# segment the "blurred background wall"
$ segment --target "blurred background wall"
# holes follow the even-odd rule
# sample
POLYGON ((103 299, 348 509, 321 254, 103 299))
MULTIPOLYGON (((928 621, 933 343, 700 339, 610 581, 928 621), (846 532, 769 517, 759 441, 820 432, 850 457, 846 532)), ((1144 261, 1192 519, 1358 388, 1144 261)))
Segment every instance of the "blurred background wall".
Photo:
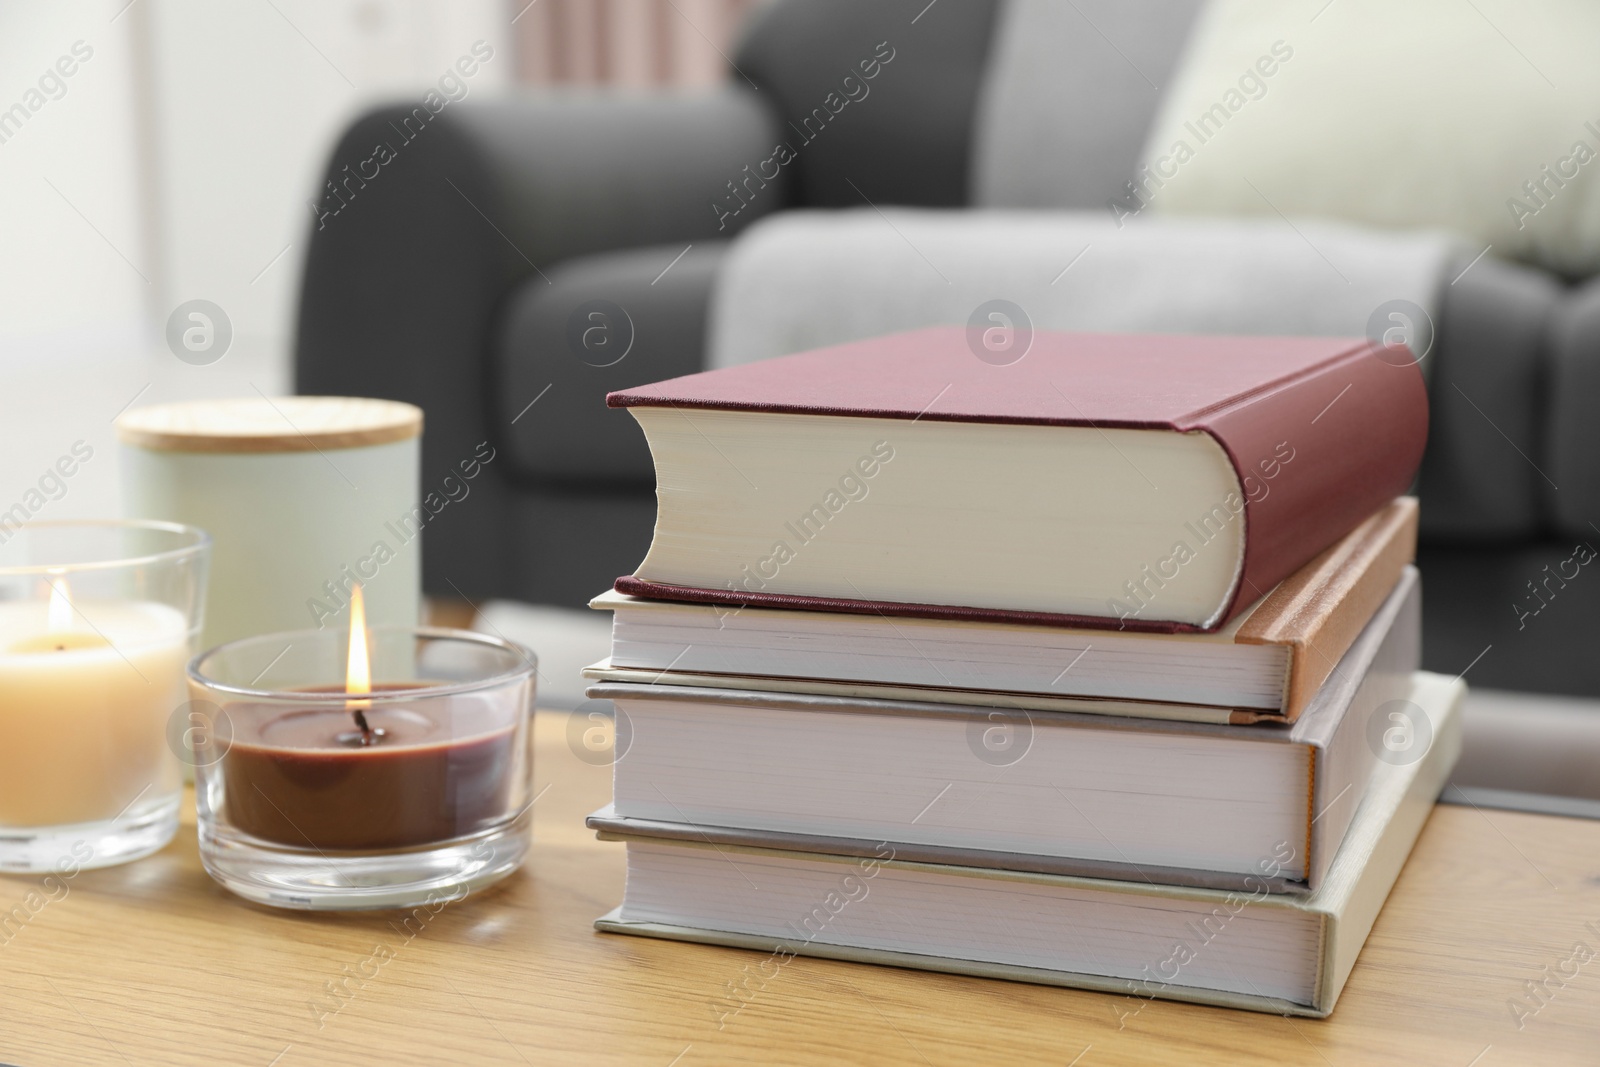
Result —
POLYGON ((519 85, 689 92, 721 80, 733 34, 753 0, 135 0, 91 0, 77 4, 0 4, 0 115, 0 251, 0 417, 9 446, 0 456, 0 499, 13 500, 73 441, 84 438, 97 452, 65 499, 51 503, 52 518, 115 514, 119 505, 111 421, 125 406, 200 396, 287 392, 288 353, 313 196, 332 141, 355 114, 379 101, 422 96, 481 40, 494 54, 461 83, 471 97, 515 91, 519 85), (202 368, 181 363, 166 349, 162 331, 173 307, 197 297, 219 304, 231 321, 235 340, 222 360, 202 368))

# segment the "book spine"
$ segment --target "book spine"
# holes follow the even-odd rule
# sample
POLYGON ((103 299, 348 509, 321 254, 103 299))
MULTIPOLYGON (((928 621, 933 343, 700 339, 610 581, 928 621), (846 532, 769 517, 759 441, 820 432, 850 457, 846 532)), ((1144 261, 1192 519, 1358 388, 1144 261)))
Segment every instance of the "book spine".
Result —
POLYGON ((1363 346, 1264 393, 1251 395, 1180 428, 1207 432, 1224 448, 1239 478, 1242 500, 1218 504, 1242 503, 1246 532, 1244 554, 1231 596, 1206 629, 1218 628, 1408 488, 1420 463, 1429 425, 1426 389, 1419 367, 1395 356, 1396 350, 1363 346))
POLYGON ((1384 704, 1407 696, 1413 676, 1421 664, 1421 616, 1419 583, 1414 570, 1401 580, 1401 586, 1375 616, 1361 640, 1339 664, 1339 672, 1326 685, 1339 710, 1332 716, 1308 715, 1304 721, 1311 729, 1295 732, 1310 741, 1316 754, 1311 808, 1311 833, 1308 843, 1307 883, 1312 890, 1319 888, 1342 844, 1380 761, 1366 733, 1372 718, 1384 704))
POLYGON ((1282 716, 1293 722, 1305 711, 1338 664, 1399 583, 1407 565, 1414 560, 1419 512, 1415 498, 1403 497, 1392 502, 1279 585, 1251 613, 1236 632, 1235 641, 1242 644, 1282 644, 1291 648, 1290 667, 1282 716))

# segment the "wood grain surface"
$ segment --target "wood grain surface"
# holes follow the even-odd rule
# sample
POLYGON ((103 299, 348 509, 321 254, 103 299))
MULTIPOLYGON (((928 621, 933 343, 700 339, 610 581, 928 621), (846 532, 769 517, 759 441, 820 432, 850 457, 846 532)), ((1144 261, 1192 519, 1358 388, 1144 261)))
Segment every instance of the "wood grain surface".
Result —
MULTIPOLYGON (((619 902, 623 887, 622 847, 594 841, 581 819, 609 798, 609 767, 582 762, 568 745, 565 713, 539 714, 535 844, 529 866, 501 885, 402 928, 395 913, 335 916, 277 912, 239 901, 209 881, 198 861, 191 814, 173 845, 139 864, 78 874, 23 926, 0 931, 0 1063, 31 1067, 90 1065, 512 1064, 582 1063, 685 1067, 716 1063, 863 1063, 925 1067, 967 1064, 1423 1064, 1457 1067, 1600 1062, 1600 822, 1450 807, 1436 809, 1330 1020, 1316 1021, 818 960, 794 959, 741 1002, 728 989, 763 957, 753 953, 595 933, 590 922, 619 902), (1523 984, 1555 975, 1537 1001, 1523 984), (1580 941, 1596 954, 1586 962, 1571 962, 1580 941)), ((38 878, 0 877, 0 914, 41 888, 38 878)))

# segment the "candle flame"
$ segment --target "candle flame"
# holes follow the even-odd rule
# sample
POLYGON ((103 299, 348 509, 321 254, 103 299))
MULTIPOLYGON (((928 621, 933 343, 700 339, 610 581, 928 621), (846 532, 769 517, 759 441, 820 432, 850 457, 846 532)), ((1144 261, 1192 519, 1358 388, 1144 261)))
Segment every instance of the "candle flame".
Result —
POLYGON ((73 610, 67 580, 59 574, 52 574, 48 580, 51 591, 47 611, 47 628, 50 633, 57 633, 71 629, 73 610))
MULTIPOLYGON (((359 583, 355 583, 352 590, 350 612, 350 634, 348 650, 346 693, 356 695, 367 695, 371 693, 371 676, 367 632, 362 588, 359 583)), ((364 708, 370 706, 370 701, 350 701, 352 708, 364 708)))

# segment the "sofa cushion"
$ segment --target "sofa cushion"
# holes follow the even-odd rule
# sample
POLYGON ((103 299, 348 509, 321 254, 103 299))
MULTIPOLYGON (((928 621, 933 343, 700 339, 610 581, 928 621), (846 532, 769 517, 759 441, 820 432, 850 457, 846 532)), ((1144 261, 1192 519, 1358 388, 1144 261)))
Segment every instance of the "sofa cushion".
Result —
POLYGON ((977 206, 1015 208, 1104 208, 1131 176, 1165 88, 1202 0, 1009 0, 1002 12, 979 101, 972 157, 973 201, 977 206))
POLYGON ((707 299, 726 243, 699 241, 690 246, 653 246, 571 259, 547 271, 549 277, 529 279, 511 294, 497 329, 490 358, 491 425, 504 442, 506 468, 527 484, 580 491, 625 485, 648 490, 654 483, 654 471, 642 433, 626 410, 606 408, 606 393, 702 370, 707 299))
POLYGON ((1500 255, 1576 274, 1600 270, 1600 65, 1593 60, 1594 41, 1600 40, 1600 6, 1588 0, 1473 0, 1337 0, 1215 0, 1202 15, 1145 146, 1144 201, 1156 213, 1317 216, 1388 227, 1439 227, 1453 230, 1500 255))
POLYGON ((929 325, 964 324, 983 303, 1002 298, 1020 306, 1037 329, 1358 336, 1367 330, 1374 311, 1397 298, 1415 303, 1437 320, 1436 295, 1452 276, 1446 272, 1459 245, 1437 234, 1376 232, 1336 225, 1306 224, 1297 231, 1275 220, 1142 219, 1119 228, 1104 212, 929 211, 864 209, 846 212, 786 212, 757 224, 735 242, 714 295, 709 359, 717 367, 929 325))

